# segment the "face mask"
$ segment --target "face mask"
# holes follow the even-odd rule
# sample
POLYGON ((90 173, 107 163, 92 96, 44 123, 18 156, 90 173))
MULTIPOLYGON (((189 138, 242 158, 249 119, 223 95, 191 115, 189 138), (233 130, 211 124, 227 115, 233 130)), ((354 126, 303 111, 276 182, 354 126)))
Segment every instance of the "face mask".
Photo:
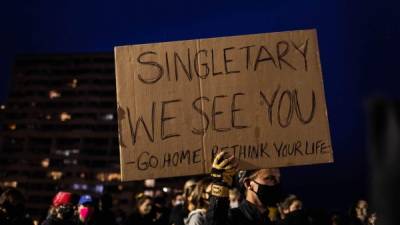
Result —
POLYGON ((231 201, 230 204, 230 208, 238 208, 239 206, 239 202, 237 201, 231 201))
POLYGON ((58 208, 58 212, 63 219, 67 220, 72 218, 74 214, 74 210, 72 206, 70 205, 63 205, 58 208))
POLYGON ((257 185, 258 183, 258 189, 256 193, 258 197, 261 202, 265 207, 270 206, 274 206, 274 208, 279 201, 282 195, 281 185, 279 184, 274 185, 272 186, 259 184, 259 183, 253 180, 257 185))
POLYGON ((183 205, 184 203, 184 201, 182 200, 178 200, 174 203, 177 205, 183 205))
POLYGON ((82 218, 82 220, 86 221, 91 215, 92 210, 88 207, 84 207, 80 209, 79 212, 80 218, 82 218))

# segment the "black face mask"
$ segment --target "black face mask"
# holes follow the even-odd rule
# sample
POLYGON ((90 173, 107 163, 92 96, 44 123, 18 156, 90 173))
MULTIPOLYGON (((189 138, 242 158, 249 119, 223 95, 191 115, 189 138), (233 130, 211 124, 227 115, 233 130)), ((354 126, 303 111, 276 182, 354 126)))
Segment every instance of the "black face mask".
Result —
POLYGON ((58 212, 63 219, 64 220, 68 220, 72 219, 74 215, 74 211, 73 206, 69 205, 62 205, 60 206, 59 207, 58 212))
POLYGON ((274 206, 275 207, 281 198, 282 196, 282 189, 280 184, 276 184, 272 186, 266 185, 261 184, 253 180, 257 185, 258 183, 258 188, 257 192, 255 192, 257 195, 262 204, 266 207, 270 206, 274 206))

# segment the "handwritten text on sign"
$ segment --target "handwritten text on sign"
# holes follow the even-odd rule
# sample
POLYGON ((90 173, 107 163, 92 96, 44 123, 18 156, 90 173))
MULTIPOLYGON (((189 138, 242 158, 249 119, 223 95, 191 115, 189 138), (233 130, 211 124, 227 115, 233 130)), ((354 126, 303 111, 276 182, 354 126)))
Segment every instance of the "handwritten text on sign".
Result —
POLYGON ((122 180, 131 180, 199 174, 208 172, 213 158, 218 152, 223 150, 235 155, 240 161, 240 167, 248 169, 332 162, 333 160, 316 35, 316 30, 297 31, 205 39, 115 47, 121 167, 122 180))

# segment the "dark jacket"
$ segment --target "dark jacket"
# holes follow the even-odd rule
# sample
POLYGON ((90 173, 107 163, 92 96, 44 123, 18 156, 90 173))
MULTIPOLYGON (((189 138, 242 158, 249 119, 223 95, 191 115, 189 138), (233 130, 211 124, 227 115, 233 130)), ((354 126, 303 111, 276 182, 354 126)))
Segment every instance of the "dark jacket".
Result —
POLYGON ((311 222, 308 216, 305 211, 301 210, 297 210, 288 214, 284 220, 278 221, 277 225, 307 225, 311 224, 311 222))
POLYGON ((189 213, 185 206, 183 205, 178 205, 173 208, 172 209, 169 218, 169 225, 184 225, 184 218, 187 217, 188 213, 189 213))
POLYGON ((150 214, 146 216, 141 216, 139 213, 135 212, 133 213, 127 217, 127 218, 123 223, 123 225, 155 225, 154 220, 151 214, 150 214))
POLYGON ((74 221, 72 220, 63 220, 56 218, 52 217, 48 217, 41 225, 76 225, 78 224, 74 221))
POLYGON ((115 216, 111 210, 101 210, 103 211, 98 211, 95 218, 96 222, 96 225, 116 225, 116 221, 115 216))
POLYGON ((244 201, 240 204, 238 208, 230 209, 229 204, 229 199, 226 197, 218 197, 212 196, 210 199, 210 205, 206 215, 206 225, 269 225, 273 224, 268 217, 268 212, 261 214, 257 207, 248 201, 244 201))
POLYGON ((11 217, 7 215, 0 212, 0 225, 33 225, 33 221, 28 216, 24 216, 24 214, 18 215, 11 217))

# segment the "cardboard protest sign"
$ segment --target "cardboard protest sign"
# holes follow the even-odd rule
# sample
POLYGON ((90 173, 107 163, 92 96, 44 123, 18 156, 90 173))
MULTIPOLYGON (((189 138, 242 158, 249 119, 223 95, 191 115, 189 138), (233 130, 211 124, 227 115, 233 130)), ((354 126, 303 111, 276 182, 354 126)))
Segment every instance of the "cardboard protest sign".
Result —
POLYGON ((200 174, 209 172, 213 158, 218 152, 223 150, 235 155, 242 169, 267 168, 333 162, 333 158, 318 48, 316 30, 302 30, 296 31, 237 36, 115 47, 118 118, 122 181, 200 174))

